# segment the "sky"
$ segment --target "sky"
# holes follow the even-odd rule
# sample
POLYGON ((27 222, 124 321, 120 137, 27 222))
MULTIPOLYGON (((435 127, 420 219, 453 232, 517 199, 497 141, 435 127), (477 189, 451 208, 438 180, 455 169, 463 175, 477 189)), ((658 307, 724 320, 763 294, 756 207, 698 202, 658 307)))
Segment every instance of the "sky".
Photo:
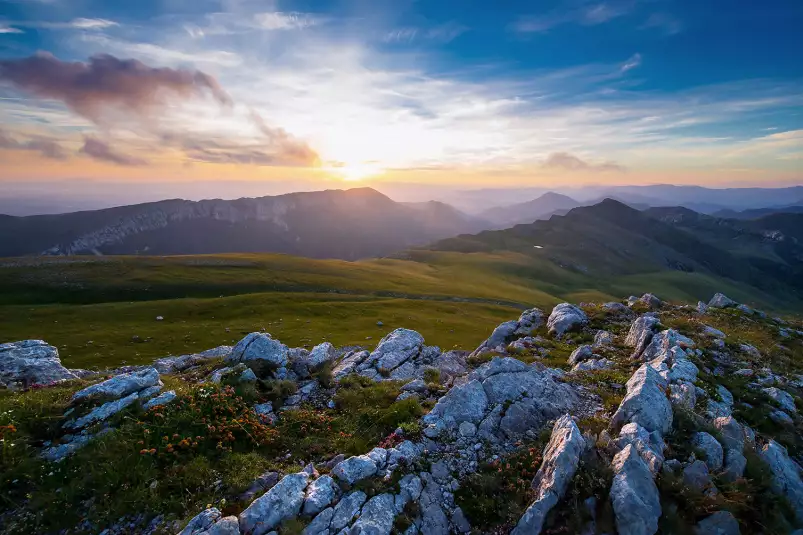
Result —
POLYGON ((303 0, 0 0, 0 185, 117 182, 146 190, 165 182, 185 184, 188 192, 204 183, 231 184, 251 183, 251 191, 310 189, 381 183, 473 188, 600 184, 698 184, 708 186, 783 186, 803 183, 803 2, 796 0, 582 0, 530 1, 508 0, 303 0))

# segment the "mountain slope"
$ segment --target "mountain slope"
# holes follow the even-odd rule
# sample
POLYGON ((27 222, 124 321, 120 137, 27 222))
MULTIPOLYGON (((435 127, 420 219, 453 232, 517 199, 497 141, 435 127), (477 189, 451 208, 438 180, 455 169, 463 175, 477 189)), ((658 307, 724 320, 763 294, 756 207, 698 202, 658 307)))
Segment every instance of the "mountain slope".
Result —
POLYGON ((485 225, 442 203, 424 203, 423 207, 400 204, 369 188, 291 194, 272 197, 198 201, 172 200, 92 211, 55 215, 19 217, 0 216, 0 256, 14 256, 34 254, 156 254, 161 255, 236 252, 278 252, 317 258, 338 258, 350 260, 381 255, 462 232, 475 232, 485 225))
POLYGON ((711 214, 716 217, 734 219, 745 219, 743 220, 756 219, 778 213, 803 213, 803 200, 790 205, 762 208, 739 211, 733 210, 721 210, 711 214))
MULTIPOLYGON (((668 272, 696 273, 729 279, 773 295, 797 300, 803 293, 802 262, 794 260, 803 258, 803 249, 797 239, 789 234, 780 240, 771 236, 781 222, 765 223, 767 228, 738 229, 730 222, 702 215, 684 208, 656 209, 640 212, 617 201, 608 199, 596 205, 572 209, 568 214, 501 231, 491 231, 443 240, 428 247, 432 250, 468 253, 497 253, 511 251, 531 257, 533 265, 548 262, 561 268, 590 276, 595 279, 668 272), (749 246, 734 246, 733 241, 741 233, 749 246), (757 247, 764 242, 769 242, 767 251, 757 247), (745 247, 753 254, 745 254, 745 247)), ((785 228, 795 228, 796 221, 784 221, 785 228)))
POLYGON ((511 205, 494 207, 481 213, 480 217, 492 222, 496 228, 506 228, 516 224, 527 223, 546 218, 558 212, 564 212, 581 205, 577 201, 567 196, 552 192, 548 192, 533 200, 511 205))

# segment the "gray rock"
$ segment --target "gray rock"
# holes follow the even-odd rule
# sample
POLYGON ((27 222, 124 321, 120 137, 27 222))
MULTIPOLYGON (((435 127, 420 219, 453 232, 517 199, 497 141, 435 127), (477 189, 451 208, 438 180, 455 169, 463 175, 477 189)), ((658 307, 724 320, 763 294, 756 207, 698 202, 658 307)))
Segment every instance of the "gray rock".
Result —
POLYGON ((449 531, 449 521, 441 505, 444 501, 444 497, 439 486, 428 473, 422 473, 421 478, 424 483, 424 489, 421 494, 419 502, 422 517, 420 529, 422 533, 432 535, 448 535, 449 531))
POLYGON ((659 322, 658 318, 651 314, 647 314, 639 317, 632 323, 625 341, 626 346, 634 348, 634 351, 632 355, 634 359, 640 358, 643 352, 651 341, 655 333, 655 329, 659 322))
POLYGON ((468 438, 472 437, 476 434, 477 430, 477 426, 470 422, 462 422, 459 426, 459 432, 460 436, 468 438))
POLYGON ((483 342, 478 347, 471 355, 477 355, 484 352, 493 350, 500 346, 506 346, 514 337, 519 322, 512 320, 503 323, 497 326, 492 333, 490 337, 483 342))
POLYGON ((651 434, 645 429, 636 423, 628 423, 620 429, 620 434, 614 442, 617 449, 621 450, 628 445, 632 445, 637 451, 648 467, 653 475, 657 474, 660 470, 664 461, 664 457, 663 453, 665 446, 663 440, 656 436, 651 434))
POLYGON ((692 437, 692 445, 700 451, 707 466, 710 471, 717 471, 722 468, 724 460, 724 455, 722 446, 713 436, 705 432, 696 432, 692 437))
POLYGON ((568 364, 573 365, 577 364, 582 361, 594 358, 594 357, 591 345, 582 345, 573 351, 570 356, 568 360, 568 364))
POLYGON ((683 471, 683 481, 686 486, 701 491, 708 487, 711 483, 711 479, 708 468, 704 462, 700 460, 696 460, 685 467, 683 471))
POLYGON ((336 351, 333 345, 329 342, 325 342, 314 347, 311 351, 307 359, 308 368, 313 369, 322 365, 327 362, 335 361, 336 356, 336 351))
POLYGON ((432 365, 441 372, 441 376, 442 380, 450 380, 456 377, 464 375, 468 372, 468 367, 466 361, 466 357, 467 353, 462 351, 448 351, 437 356, 432 365))
POLYGON ((359 491, 354 491, 344 496, 334 508, 334 512, 331 520, 330 529, 334 533, 338 532, 350 524, 353 518, 359 514, 367 499, 366 493, 359 491))
POLYGON ((252 332, 246 336, 236 344, 231 353, 224 361, 231 364, 244 363, 248 363, 256 361, 263 362, 270 368, 275 369, 286 367, 289 361, 289 349, 279 341, 272 338, 268 333, 252 332))
POLYGON ((83 447, 91 441, 96 435, 89 434, 85 432, 77 435, 68 435, 62 438, 63 442, 61 444, 47 448, 39 455, 44 459, 51 462, 59 462, 83 447))
POLYGON ((660 497, 651 472, 646 464, 632 445, 628 445, 613 458, 612 465, 614 475, 610 496, 613 507, 617 529, 619 535, 653 535, 658 529, 658 520, 661 515, 660 497))
POLYGON ((489 362, 484 364, 472 372, 469 376, 470 379, 475 380, 484 381, 490 377, 503 373, 515 373, 528 371, 531 368, 523 362, 510 357, 495 357, 489 362))
POLYGON ((727 511, 719 511, 707 517, 699 522, 695 529, 695 535, 740 535, 739 523, 733 515, 727 511))
POLYGON ((260 420, 264 422, 272 423, 276 417, 273 410, 272 402, 265 402, 267 403, 258 404, 253 407, 255 412, 260 420))
POLYGON ((168 404, 175 400, 177 396, 175 391, 171 390, 163 393, 147 401, 143 406, 144 409, 147 410, 157 406, 163 406, 168 404))
POLYGON ((611 423, 615 426, 633 422, 637 423, 649 432, 657 431, 663 434, 667 433, 671 428, 673 417, 671 405, 665 393, 666 384, 661 376, 647 364, 643 364, 626 383, 627 393, 625 397, 612 418, 611 423))
POLYGON ((566 332, 588 323, 588 319, 585 313, 579 308, 568 303, 561 303, 554 307, 548 319, 547 324, 549 332, 558 337, 562 336, 566 332))
POLYGON ((244 383, 255 383, 258 379, 255 374, 250 368, 246 368, 240 375, 239 382, 244 383))
POLYGON ((686 358, 676 358, 669 372, 669 381, 672 383, 692 383, 696 380, 699 370, 695 364, 690 360, 686 358))
POLYGON ((77 379, 76 375, 61 364, 57 348, 41 340, 26 340, 22 341, 0 344, 0 385, 9 385, 19 383, 26 387, 34 385, 47 385, 64 380, 77 379))
POLYGON ((615 337, 613 333, 603 330, 598 330, 594 337, 593 346, 595 348, 597 348, 610 346, 614 343, 615 337))
POLYGON ((572 368, 571 372, 587 372, 605 370, 613 368, 617 364, 613 361, 608 359, 603 358, 601 359, 595 359, 583 361, 578 363, 572 368))
POLYGON ((602 308, 615 313, 624 314, 631 312, 628 307, 619 302, 608 302, 604 304, 603 303, 602 308))
POLYGON ((105 420, 121 411, 136 402, 140 398, 136 392, 123 398, 108 402, 94 409, 85 415, 75 420, 68 421, 64 424, 64 428, 69 429, 77 430, 105 420))
POLYGON ((519 336, 526 336, 531 335, 532 331, 540 327, 543 323, 544 312, 537 308, 533 308, 523 312, 518 319, 515 334, 519 336))
POLYGON ((773 477, 771 487, 774 492, 786 496, 795 512, 798 522, 803 524, 803 482, 800 475, 800 467, 788 455, 786 448, 771 439, 764 447, 758 450, 758 454, 771 470, 773 477))
POLYGON ((741 450, 730 449, 725 452, 724 464, 725 469, 722 475, 724 479, 731 482, 741 478, 744 474, 747 464, 747 460, 741 450))
POLYGON ((306 526, 302 532, 302 535, 328 535, 331 521, 334 515, 334 508, 329 507, 317 514, 310 524, 306 526))
POLYGON ((406 361, 415 357, 421 352, 424 345, 424 337, 415 331, 400 328, 393 331, 383 338, 369 357, 368 361, 376 364, 376 368, 391 371, 406 361))
POLYGON ((333 367, 333 375, 337 380, 351 373, 355 372, 358 368, 370 355, 369 351, 360 350, 349 353, 337 364, 333 367))
POLYGON ((233 516, 232 516, 222 518, 213 524, 208 530, 201 533, 200 535, 240 535, 241 533, 239 527, 238 517, 233 516))
POLYGON ((240 501, 247 502, 251 502, 257 494, 262 494, 272 488, 279 482, 280 476, 277 472, 267 471, 262 474, 253 481, 249 487, 240 497, 240 501))
POLYGON ((423 490, 423 485, 420 478, 414 474, 407 474, 399 481, 400 493, 396 496, 395 503, 397 513, 401 513, 410 501, 417 502, 423 490))
POLYGON ((402 386, 401 391, 425 392, 429 389, 423 379, 416 379, 402 386))
POLYGON ((471 533, 471 526, 468 520, 465 516, 461 508, 457 507, 452 514, 451 519, 453 525, 455 529, 458 533, 471 533))
POLYGON ((708 399, 707 410, 714 418, 726 417, 731 415, 733 406, 733 396, 723 385, 717 385, 717 391, 722 401, 716 401, 712 399, 708 399))
POLYGON ((716 338, 725 339, 726 337, 725 333, 708 325, 704 325, 702 331, 703 335, 716 338))
POLYGON ((465 421, 479 423, 488 407, 488 398, 482 384, 475 379, 463 385, 453 387, 446 395, 439 399, 436 405, 424 418, 424 424, 435 424, 439 419, 447 427, 454 427, 465 421))
POLYGON ((512 535, 527 535, 540 533, 547 515, 563 496, 578 467, 579 460, 587 445, 579 429, 568 414, 556 420, 550 440, 544 451, 542 463, 533 481, 533 485, 536 495, 535 501, 528 508, 512 532, 512 535))
POLYGON ((766 394, 778 404, 780 408, 789 413, 796 413, 797 410, 794 399, 788 392, 779 389, 775 387, 771 387, 769 388, 764 388, 763 391, 766 394))
POLYGON ((702 301, 698 301, 696 309, 698 314, 703 315, 707 313, 708 311, 708 306, 706 303, 702 301))
POLYGON ((205 510, 195 516, 179 534, 180 535, 198 535, 209 529, 209 528, 223 516, 218 509, 213 507, 205 510))
POLYGON ((790 426, 794 425, 794 421, 788 413, 778 409, 776 409, 770 412, 769 417, 772 421, 779 425, 786 426, 790 426))
POLYGON ((220 346, 198 353, 185 355, 174 357, 166 357, 154 361, 153 366, 161 374, 175 373, 183 371, 191 367, 206 363, 210 361, 227 357, 231 352, 233 346, 220 346))
POLYGON ((332 471, 332 474, 339 479, 349 484, 353 484, 363 479, 373 476, 377 471, 377 466, 374 460, 365 455, 359 456, 352 456, 335 466, 332 471))
POLYGON ((709 302, 708 306, 712 308, 721 308, 736 307, 737 303, 721 293, 716 293, 709 302))
POLYGON ((358 519, 351 528, 350 533, 362 535, 389 535, 392 530, 396 511, 394 496, 390 494, 380 494, 370 499, 364 506, 358 519))
POLYGON ((643 304, 651 308, 659 308, 663 305, 663 301, 654 295, 650 293, 646 293, 638 300, 643 304))
POLYGON ((682 407, 689 410, 693 410, 696 404, 697 397, 696 390, 693 384, 685 382, 682 382, 670 385, 671 403, 676 406, 682 407))
POLYGON ((240 531, 253 535, 265 535, 286 520, 296 517, 299 513, 305 498, 305 493, 309 480, 309 474, 301 472, 286 476, 262 496, 254 501, 239 516, 240 531))
POLYGON ((315 515, 333 503, 338 496, 340 489, 330 476, 324 475, 313 481, 309 485, 306 490, 306 495, 302 509, 302 514, 311 516, 315 515))
POLYGON ((117 399, 152 386, 161 385, 158 371, 151 367, 128 373, 124 373, 102 382, 88 387, 75 393, 72 398, 73 402, 88 399, 108 398, 117 399))

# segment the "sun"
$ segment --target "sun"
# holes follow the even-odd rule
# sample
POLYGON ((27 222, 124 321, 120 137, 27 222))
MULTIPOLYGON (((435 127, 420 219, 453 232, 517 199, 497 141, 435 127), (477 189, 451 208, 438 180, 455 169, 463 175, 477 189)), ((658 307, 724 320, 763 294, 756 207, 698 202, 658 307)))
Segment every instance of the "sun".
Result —
POLYGON ((367 179, 383 173, 385 170, 378 165, 373 163, 358 163, 354 164, 345 164, 331 169, 332 173, 339 176, 346 181, 359 181, 367 179))

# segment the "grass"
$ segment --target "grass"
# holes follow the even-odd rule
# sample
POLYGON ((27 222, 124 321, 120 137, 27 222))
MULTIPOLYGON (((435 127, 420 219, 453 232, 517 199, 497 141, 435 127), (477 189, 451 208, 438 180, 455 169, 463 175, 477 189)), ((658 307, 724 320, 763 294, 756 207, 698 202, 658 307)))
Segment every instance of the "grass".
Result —
POLYGON ((412 429, 424 411, 414 398, 396 402, 400 385, 394 382, 376 383, 356 377, 342 381, 334 409, 314 410, 308 406, 282 412, 275 428, 259 421, 251 407, 255 401, 263 401, 269 392, 264 388, 240 393, 230 386, 219 387, 191 385, 174 378, 166 378, 166 387, 177 389, 178 399, 168 406, 144 411, 136 407, 117 415, 112 423, 118 429, 97 439, 61 463, 46 463, 36 456, 43 442, 58 437, 58 426, 74 392, 87 384, 82 381, 22 393, 0 392, 0 433, 3 439, 0 461, 0 493, 4 506, 18 511, 6 533, 50 532, 73 527, 86 520, 97 526, 106 526, 122 516, 144 512, 179 519, 214 504, 227 514, 237 514, 245 506, 236 499, 257 476, 267 470, 297 471, 302 463, 324 461, 339 453, 364 454, 399 427, 412 429))

